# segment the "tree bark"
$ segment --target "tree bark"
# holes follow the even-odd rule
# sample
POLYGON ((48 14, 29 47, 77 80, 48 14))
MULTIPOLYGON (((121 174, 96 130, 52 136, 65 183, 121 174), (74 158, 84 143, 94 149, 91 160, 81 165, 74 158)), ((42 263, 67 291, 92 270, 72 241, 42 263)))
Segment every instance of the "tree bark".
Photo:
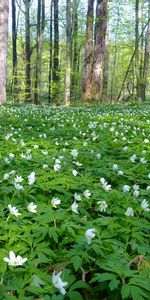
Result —
POLYGON ((77 91, 77 87, 78 79, 77 81, 78 75, 78 57, 79 53, 78 44, 78 0, 74 0, 73 7, 73 24, 72 41, 72 71, 71 88, 71 97, 74 101, 76 99, 77 91))
POLYGON ((31 102, 31 52, 30 35, 30 4, 31 0, 24 0, 25 8, 25 46, 26 64, 26 72, 25 93, 25 102, 31 102))
POLYGON ((38 4, 37 19, 37 41, 36 65, 35 84, 34 102, 35 104, 39 104, 40 103, 41 85, 41 73, 42 55, 43 37, 45 26, 45 0, 38 0, 38 4))
POLYGON ((107 26, 106 30, 105 41, 104 58, 103 65, 103 81, 102 96, 102 101, 107 101, 108 93, 108 61, 109 57, 108 52, 108 24, 105 26, 107 26))
POLYGON ((102 91, 103 71, 103 63, 104 59, 105 43, 107 24, 107 0, 97 0, 96 14, 95 31, 95 43, 94 54, 93 71, 92 78, 91 93, 92 91, 91 97, 91 101, 97 102, 101 101, 102 95, 102 91))
POLYGON ((72 28, 71 11, 71 1, 69 0, 67 0, 66 6, 67 4, 66 11, 67 24, 66 37, 66 71, 65 88, 65 93, 64 102, 65 106, 69 106, 70 105, 70 101, 71 85, 71 50, 72 42, 71 44, 72 28))
POLYGON ((16 4, 15 0, 12 0, 12 39, 13 55, 13 78, 12 82, 13 88, 13 94, 14 100, 15 102, 19 102, 18 93, 18 79, 17 74, 18 76, 17 67, 17 63, 18 65, 17 58, 17 34, 16 17, 16 4))
POLYGON ((53 102, 58 101, 59 96, 58 92, 59 88, 59 27, 58 10, 58 6, 59 0, 54 0, 54 44, 53 61, 53 102))
POLYGON ((136 96, 137 100, 140 100, 141 98, 140 85, 140 81, 139 64, 139 0, 136 0, 135 7, 135 71, 136 87, 136 96))
POLYGON ((0 0, 0 104, 5 103, 6 101, 6 73, 7 55, 7 51, 8 33, 8 24, 9 6, 9 1, 7 0, 0 0))
POLYGON ((93 53, 94 49, 93 44, 93 32, 94 14, 94 0, 88 0, 87 22, 86 25, 86 37, 85 52, 85 56, 83 74, 83 98, 85 102, 87 102, 91 99, 91 95, 90 88, 92 72, 93 58, 93 53))
POLYGON ((145 39, 145 45, 144 62, 143 78, 143 82, 141 94, 142 101, 145 101, 146 99, 146 93, 147 83, 148 83, 147 81, 149 65, 150 51, 150 0, 149 0, 148 5, 148 20, 149 20, 146 34, 145 39))
POLYGON ((49 52, 49 86, 48 101, 49 105, 52 101, 52 45, 53 47, 52 42, 53 31, 52 20, 52 16, 53 4, 53 0, 51 0, 50 11, 50 37, 49 52))

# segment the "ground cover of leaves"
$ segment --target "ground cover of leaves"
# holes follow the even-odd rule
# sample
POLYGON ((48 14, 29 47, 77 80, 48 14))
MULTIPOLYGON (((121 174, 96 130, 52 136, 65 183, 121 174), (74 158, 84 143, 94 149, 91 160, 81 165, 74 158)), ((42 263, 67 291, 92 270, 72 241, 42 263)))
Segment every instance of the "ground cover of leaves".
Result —
POLYGON ((114 300, 125 299, 141 300, 150 299, 150 207, 150 104, 125 106, 120 105, 110 106, 71 108, 50 108, 46 106, 0 106, 0 299, 18 300, 31 299, 58 300, 69 299, 73 300, 92 299, 114 300))

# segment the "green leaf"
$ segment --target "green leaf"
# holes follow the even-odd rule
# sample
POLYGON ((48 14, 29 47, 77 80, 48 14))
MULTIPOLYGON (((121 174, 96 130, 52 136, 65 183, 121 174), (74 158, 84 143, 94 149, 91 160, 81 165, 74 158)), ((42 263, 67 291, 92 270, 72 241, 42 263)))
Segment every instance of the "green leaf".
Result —
POLYGON ((121 291, 122 299, 126 299, 130 296, 131 288, 130 290, 130 285, 126 284, 122 286, 121 291))
POLYGON ((76 282, 69 288, 69 291, 73 291, 73 290, 82 288, 89 289, 90 289, 90 286, 84 281, 81 280, 76 282))
POLYGON ((83 298, 79 292, 75 291, 72 291, 68 293, 68 296, 70 300, 83 300, 83 298))
POLYGON ((82 265, 82 259, 78 256, 73 256, 71 260, 71 261, 73 264, 75 271, 77 271, 82 265))
POLYGON ((110 281, 109 286, 110 290, 112 291, 118 288, 118 287, 120 283, 121 282, 117 279, 112 279, 114 280, 110 281))

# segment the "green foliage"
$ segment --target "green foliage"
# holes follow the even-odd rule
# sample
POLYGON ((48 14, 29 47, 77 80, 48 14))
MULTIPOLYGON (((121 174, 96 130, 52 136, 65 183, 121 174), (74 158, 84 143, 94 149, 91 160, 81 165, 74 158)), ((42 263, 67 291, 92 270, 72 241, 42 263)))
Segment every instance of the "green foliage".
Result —
POLYGON ((80 108, 58 109, 51 109, 46 106, 4 106, 0 107, 0 116, 1 122, 0 137, 0 243, 0 299, 42 299, 47 300, 106 299, 149 300, 150 296, 149 278, 150 274, 150 249, 149 210, 150 150, 149 145, 150 127, 150 112, 149 103, 142 106, 108 106, 80 108), (10 251, 28 260, 20 266, 8 265, 4 258, 8 258, 10 251), (53 276, 61 271, 61 282, 68 282, 65 287, 66 294, 62 294, 60 289, 53 282, 53 276), (16 216, 7 208, 10 204, 17 209, 20 215, 16 216), (28 205, 32 203, 36 205, 36 211, 29 210, 28 205), (90 238, 90 242, 87 238, 88 229, 94 229, 90 238), (29 184, 29 176, 34 172, 35 180, 29 184), (129 192, 123 192, 123 185, 128 185, 130 188, 129 192), (134 214, 127 214, 127 208, 132 208, 134 214), (140 192, 138 196, 134 194, 135 190, 140 192), (136 155, 135 162, 132 155, 136 155), (17 181, 21 189, 16 186, 17 181))

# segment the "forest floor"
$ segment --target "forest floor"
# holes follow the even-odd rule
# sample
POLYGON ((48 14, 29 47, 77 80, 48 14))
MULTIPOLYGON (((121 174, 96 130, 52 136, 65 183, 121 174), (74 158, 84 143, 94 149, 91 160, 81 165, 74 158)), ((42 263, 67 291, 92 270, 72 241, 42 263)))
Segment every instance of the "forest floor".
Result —
POLYGON ((127 299, 139 300, 150 299, 150 228, 149 224, 150 218, 150 105, 124 105, 67 108, 50 108, 46 106, 37 107, 33 105, 7 106, 0 106, 0 255, 0 299, 18 299, 61 300, 65 299, 76 300, 89 299, 93 300, 104 299, 112 300, 127 299))

